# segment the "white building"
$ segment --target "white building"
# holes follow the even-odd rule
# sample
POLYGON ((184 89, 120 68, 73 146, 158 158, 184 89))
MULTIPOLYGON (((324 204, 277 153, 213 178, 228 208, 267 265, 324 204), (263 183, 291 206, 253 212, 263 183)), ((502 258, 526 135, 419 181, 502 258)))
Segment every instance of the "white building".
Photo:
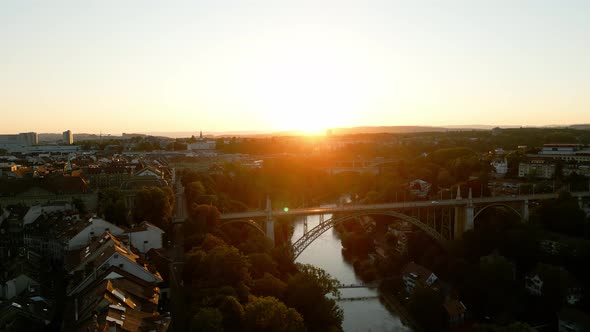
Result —
POLYGON ((159 228, 151 224, 144 220, 139 226, 132 229, 125 233, 128 237, 129 242, 140 252, 144 254, 148 252, 151 249, 158 249, 163 247, 162 242, 162 237, 165 232, 159 228))
POLYGON ((491 162, 491 166, 494 168, 494 172, 497 177, 502 177, 507 174, 508 170, 508 163, 506 158, 501 159, 497 158, 491 162))
POLYGON ((101 218, 93 217, 88 220, 86 224, 82 226, 84 228, 76 229, 75 234, 68 241, 67 250, 73 250, 80 249, 86 246, 95 238, 102 235, 103 233, 108 232, 114 235, 122 235, 125 231, 121 228, 101 218))

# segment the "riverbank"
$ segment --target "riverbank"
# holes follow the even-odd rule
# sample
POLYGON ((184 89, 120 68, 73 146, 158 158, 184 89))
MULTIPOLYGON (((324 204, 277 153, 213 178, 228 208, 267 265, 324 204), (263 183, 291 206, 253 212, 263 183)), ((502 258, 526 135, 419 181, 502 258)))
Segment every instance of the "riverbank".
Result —
POLYGON ((393 310, 399 315, 403 323, 410 328, 415 332, 426 332, 420 325, 413 317, 401 302, 397 300, 395 296, 386 290, 380 287, 379 291, 380 295, 383 299, 391 308, 393 310))
MULTIPOLYGON (((393 306, 388 306, 385 301, 379 300, 377 289, 347 289, 342 291, 342 298, 355 297, 364 298, 360 300, 338 302, 344 313, 343 329, 347 332, 384 331, 394 331, 407 332, 412 330, 405 326, 393 306)), ((315 241, 298 257, 297 262, 310 264, 320 267, 344 284, 353 284, 362 283, 361 279, 355 272, 351 263, 345 260, 342 253, 342 247, 340 239, 335 231, 329 230, 323 234, 315 241)), ((304 230, 302 218, 294 221, 294 227, 292 239, 300 238, 304 230)), ((307 216, 308 227, 312 228, 319 224, 319 216, 307 216)))

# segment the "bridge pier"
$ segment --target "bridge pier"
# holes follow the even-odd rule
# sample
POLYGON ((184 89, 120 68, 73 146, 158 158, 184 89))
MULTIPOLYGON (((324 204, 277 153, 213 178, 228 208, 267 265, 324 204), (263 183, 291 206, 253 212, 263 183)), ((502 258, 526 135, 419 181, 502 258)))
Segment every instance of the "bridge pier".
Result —
MULTIPOLYGON (((464 207, 455 207, 454 230, 454 239, 460 239, 463 233, 474 228, 474 208, 473 204, 472 191, 470 187, 468 197, 468 204, 464 207)), ((458 190, 458 197, 460 197, 460 193, 458 190)))
POLYGON ((582 197, 580 196, 578 196, 578 205, 580 209, 583 209, 584 208, 583 203, 582 197))
POLYGON ((270 198, 271 197, 267 196, 266 207, 266 235, 272 242, 273 246, 275 245, 274 228, 274 220, 272 214, 272 210, 270 198))

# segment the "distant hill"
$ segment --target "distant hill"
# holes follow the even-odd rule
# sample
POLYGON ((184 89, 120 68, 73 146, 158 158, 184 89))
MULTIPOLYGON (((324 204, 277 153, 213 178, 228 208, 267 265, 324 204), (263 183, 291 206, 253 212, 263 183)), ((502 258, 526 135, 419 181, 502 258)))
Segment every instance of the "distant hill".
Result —
POLYGON ((361 126, 363 127, 339 128, 335 128, 331 129, 332 136, 333 135, 365 134, 388 133, 406 133, 429 132, 443 132, 448 130, 446 128, 430 126, 361 126))
POLYGON ((590 130, 590 124, 577 124, 575 125, 570 125, 569 128, 573 129, 586 130, 590 130))

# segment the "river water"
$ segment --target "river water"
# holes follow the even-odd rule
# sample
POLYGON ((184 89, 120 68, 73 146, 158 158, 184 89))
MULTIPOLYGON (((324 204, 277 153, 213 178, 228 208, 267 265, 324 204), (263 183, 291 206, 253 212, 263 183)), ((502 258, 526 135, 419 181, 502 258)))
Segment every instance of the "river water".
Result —
MULTIPOLYGON (((377 297, 378 293, 376 289, 355 288, 353 289, 341 289, 341 298, 366 297, 374 297, 369 299, 357 300, 342 300, 337 302, 344 312, 343 330, 347 332, 376 332, 411 331, 408 327, 404 326, 399 317, 385 306, 377 297)), ((296 262, 310 264, 326 270, 330 275, 344 284, 360 283, 361 279, 356 276, 352 265, 346 262, 342 254, 340 240, 334 229, 329 229, 305 249, 303 253, 297 258, 296 262)), ((304 217, 295 220, 292 243, 301 237, 304 231, 304 217)), ((308 230, 318 225, 320 219, 319 215, 307 216, 308 230)), ((329 219, 332 215, 324 215, 325 220, 329 219)))

